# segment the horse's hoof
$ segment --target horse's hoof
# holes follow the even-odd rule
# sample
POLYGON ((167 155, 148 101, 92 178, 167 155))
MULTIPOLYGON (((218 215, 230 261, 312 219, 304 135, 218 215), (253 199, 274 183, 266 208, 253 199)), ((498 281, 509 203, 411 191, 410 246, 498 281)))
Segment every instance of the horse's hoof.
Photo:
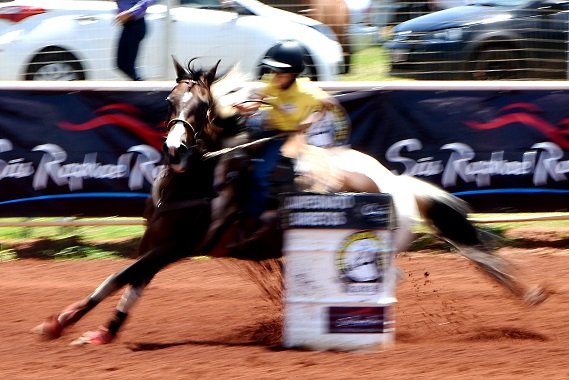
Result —
POLYGON ((92 345, 102 345, 111 343, 114 340, 115 336, 110 333, 107 329, 103 327, 99 327, 96 331, 88 331, 83 334, 78 338, 71 342, 71 345, 78 346, 91 344, 92 345))
POLYGON ((531 306, 535 306, 540 304, 544 302, 550 295, 550 291, 541 286, 537 286, 530 289, 525 293, 524 297, 524 301, 527 305, 531 306))
POLYGON ((50 316, 42 323, 32 329, 31 332, 37 334, 42 338, 46 340, 53 340, 59 338, 62 334, 64 328, 59 322, 56 316, 50 316))

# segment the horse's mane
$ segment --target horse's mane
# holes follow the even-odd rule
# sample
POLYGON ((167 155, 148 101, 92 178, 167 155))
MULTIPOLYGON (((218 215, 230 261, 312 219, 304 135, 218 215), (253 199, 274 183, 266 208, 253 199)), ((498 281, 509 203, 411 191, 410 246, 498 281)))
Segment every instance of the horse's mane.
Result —
POLYGON ((250 74, 243 73, 240 69, 239 65, 234 65, 229 71, 221 76, 212 84, 211 89, 212 94, 215 101, 216 113, 221 116, 224 117, 232 116, 236 111, 232 106, 235 104, 250 98, 251 93, 261 84, 258 82, 254 81, 250 74))
POLYGON ((186 73, 180 77, 179 76, 176 80, 177 83, 181 80, 189 80, 197 82, 205 86, 205 78, 210 70, 200 67, 196 67, 195 64, 197 57, 193 57, 195 58, 190 59, 185 68, 186 73))

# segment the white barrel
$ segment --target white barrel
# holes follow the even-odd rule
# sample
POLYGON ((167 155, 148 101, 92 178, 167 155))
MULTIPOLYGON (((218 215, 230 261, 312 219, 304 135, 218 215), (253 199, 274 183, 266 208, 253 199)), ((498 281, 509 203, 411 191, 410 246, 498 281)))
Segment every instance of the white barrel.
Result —
POLYGON ((395 292, 396 276, 394 264, 393 230, 394 226, 391 195, 385 194, 339 193, 327 194, 305 193, 287 193, 281 199, 281 218, 285 236, 283 253, 285 258, 284 280, 285 284, 283 345, 287 347, 300 347, 315 350, 380 350, 394 342, 395 327, 394 312, 396 301, 395 292))

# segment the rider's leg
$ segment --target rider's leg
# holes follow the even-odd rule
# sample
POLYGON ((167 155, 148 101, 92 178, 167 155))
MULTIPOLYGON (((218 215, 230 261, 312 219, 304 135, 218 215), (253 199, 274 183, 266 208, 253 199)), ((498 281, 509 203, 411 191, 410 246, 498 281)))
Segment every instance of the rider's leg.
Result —
POLYGON ((261 214, 265 211, 268 200, 269 192, 269 179, 271 174, 274 170, 280 158, 280 149, 285 141, 282 140, 272 140, 267 142, 262 151, 260 159, 254 160, 252 180, 250 196, 248 204, 246 208, 246 216, 257 221, 261 214))

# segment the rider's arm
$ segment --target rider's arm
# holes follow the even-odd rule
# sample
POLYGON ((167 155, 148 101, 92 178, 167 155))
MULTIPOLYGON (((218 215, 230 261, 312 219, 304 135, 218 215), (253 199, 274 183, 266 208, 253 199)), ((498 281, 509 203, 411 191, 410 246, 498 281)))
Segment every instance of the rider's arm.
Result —
POLYGON ((307 130, 312 124, 320 120, 328 110, 332 109, 338 105, 338 103, 335 98, 329 96, 320 100, 320 106, 316 108, 304 119, 299 123, 298 131, 303 132, 307 130))

